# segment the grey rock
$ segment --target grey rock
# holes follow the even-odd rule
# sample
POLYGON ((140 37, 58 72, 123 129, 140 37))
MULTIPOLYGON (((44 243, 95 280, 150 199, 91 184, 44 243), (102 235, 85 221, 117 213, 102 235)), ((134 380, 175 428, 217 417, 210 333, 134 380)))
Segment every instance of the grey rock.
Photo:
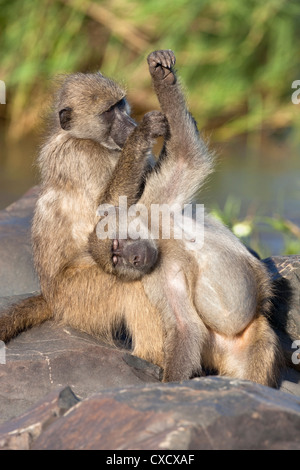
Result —
POLYGON ((109 346, 86 334, 68 327, 61 327, 49 321, 23 333, 8 343, 6 347, 6 364, 0 365, 0 423, 12 418, 24 412, 49 392, 58 387, 70 385, 79 398, 85 398, 105 388, 135 385, 147 382, 159 382, 160 369, 156 366, 133 356, 128 359, 128 353, 124 350, 109 346))
POLYGON ((29 411, 15 420, 11 420, 8 424, 0 428, 0 450, 29 450, 33 442, 49 424, 62 415, 69 409, 79 402, 79 400, 74 394, 70 387, 62 387, 59 389, 53 390, 46 398, 35 404, 34 408, 29 410, 29 411))
POLYGON ((9 296, 17 294, 21 294, 39 290, 39 283, 33 265, 30 232, 30 227, 39 188, 35 187, 26 193, 23 198, 12 204, 4 210, 0 211, 0 296, 9 296))
MULTIPOLYGON (((9 448, 8 436, 20 436, 23 430, 23 441, 31 427, 35 432, 28 436, 25 443, 31 450, 94 450, 98 449, 113 450, 206 450, 210 449, 259 450, 300 449, 299 435, 300 427, 300 400, 290 395, 253 383, 221 377, 207 377, 180 383, 140 385, 103 391, 91 397, 74 404, 67 412, 57 413, 55 418, 49 421, 49 398, 45 399, 44 408, 41 403, 29 413, 13 422, 0 426, 0 443, 9 448), (41 413, 41 407, 48 412, 41 413), (44 423, 41 429, 40 422, 44 423)), ((20 445, 24 446, 24 442, 20 439, 20 445)), ((16 440, 10 444, 17 445, 16 440)))
POLYGON ((300 397, 300 373, 294 369, 291 368, 287 368, 287 369, 283 371, 281 379, 280 388, 281 391, 287 392, 297 396, 300 397))

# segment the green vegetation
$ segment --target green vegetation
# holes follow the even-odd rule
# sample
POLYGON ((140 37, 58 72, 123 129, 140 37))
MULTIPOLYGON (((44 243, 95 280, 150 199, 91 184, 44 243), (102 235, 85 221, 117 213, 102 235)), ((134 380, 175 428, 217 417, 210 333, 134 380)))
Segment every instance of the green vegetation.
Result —
MULTIPOLYGON (((6 82, 8 106, 1 107, 0 111, 8 124, 8 137, 16 140, 35 129, 40 117, 41 102, 46 104, 52 78, 58 74, 76 71, 91 71, 99 69, 105 74, 129 85, 128 94, 134 113, 138 115, 158 105, 151 89, 145 58, 151 50, 169 48, 175 50, 182 79, 192 111, 200 127, 213 132, 213 140, 228 140, 240 134, 257 135, 262 131, 268 135, 286 128, 296 140, 300 127, 299 107, 291 104, 292 82, 300 78, 300 4, 298 0, 93 0, 0 0, 0 79, 6 82)), ((300 251, 300 229, 282 216, 266 217, 251 214, 241 218, 239 204, 229 197, 223 210, 215 206, 214 211, 239 236, 264 256, 269 255, 262 247, 260 237, 265 230, 281 237, 283 253, 295 253, 300 251)))
POLYGON ((291 106, 291 83, 300 77, 299 40, 300 8, 299 0, 249 0, 245 1, 235 0, 105 0, 0 0, 0 48, 1 52, 0 79, 6 81, 10 105, 6 116, 10 122, 10 137, 17 137, 34 128, 41 101, 46 99, 50 78, 59 73, 100 69, 105 73, 130 84, 129 94, 137 113, 156 105, 150 90, 144 59, 148 52, 155 48, 173 48, 176 52, 183 80, 187 88, 189 100, 200 127, 214 128, 215 138, 226 139, 241 133, 263 128, 268 130, 300 124, 295 111, 296 106, 291 106))
POLYGON ((291 221, 278 214, 271 217, 262 215, 249 213, 245 217, 241 216, 241 206, 239 201, 233 197, 229 196, 225 203, 223 210, 217 205, 213 206, 211 212, 214 216, 219 219, 232 230, 235 235, 247 246, 253 249, 263 258, 273 255, 270 249, 261 240, 262 234, 267 232, 269 236, 269 241, 271 237, 280 247, 279 252, 286 255, 300 254, 300 227, 291 221))

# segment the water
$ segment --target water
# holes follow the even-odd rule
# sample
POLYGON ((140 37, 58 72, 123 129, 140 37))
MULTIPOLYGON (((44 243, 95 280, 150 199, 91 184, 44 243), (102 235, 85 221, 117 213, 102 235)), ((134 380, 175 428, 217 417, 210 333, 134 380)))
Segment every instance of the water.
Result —
MULTIPOLYGON (((219 163, 217 169, 203 195, 203 200, 207 207, 211 207, 216 203, 223 209, 229 196, 241 205, 239 218, 247 217, 280 216, 291 221, 300 227, 300 148, 278 139, 268 139, 249 141, 240 139, 229 144, 223 144, 220 149, 219 163)), ((256 231, 256 235, 249 238, 252 245, 254 239, 260 255, 264 256, 282 254, 291 249, 290 241, 293 237, 284 235, 278 231, 265 231, 266 227, 262 223, 256 231)), ((300 239, 295 249, 300 249, 300 239)))
POLYGON ((33 135, 16 142, 7 142, 5 138, 5 130, 3 126, 0 126, 0 210, 3 209, 23 195, 27 190, 38 182, 38 172, 35 166, 35 162, 39 141, 38 137, 33 135))
MULTIPOLYGON (((240 218, 248 214, 271 215, 278 213, 300 225, 300 149, 281 140, 263 140, 259 137, 250 139, 239 139, 234 142, 218 145, 213 143, 218 155, 218 161, 215 172, 201 192, 199 201, 209 208, 217 203, 222 209, 230 195, 241 204, 240 218)), ((35 134, 15 143, 7 143, 4 139, 4 129, 0 127, 0 209, 3 209, 20 197, 31 187, 38 182, 38 172, 34 165, 40 140, 35 134)), ((268 246, 270 254, 278 254, 283 250, 282 237, 275 234, 261 233, 260 236, 263 243, 268 246)))
POLYGON ((223 205, 229 194, 241 201, 241 213, 245 216, 249 211, 260 214, 271 215, 279 212, 287 218, 300 221, 300 148, 294 147, 281 140, 264 140, 260 146, 250 144, 242 140, 216 147, 220 149, 217 169, 204 195, 210 205, 214 200, 223 205))

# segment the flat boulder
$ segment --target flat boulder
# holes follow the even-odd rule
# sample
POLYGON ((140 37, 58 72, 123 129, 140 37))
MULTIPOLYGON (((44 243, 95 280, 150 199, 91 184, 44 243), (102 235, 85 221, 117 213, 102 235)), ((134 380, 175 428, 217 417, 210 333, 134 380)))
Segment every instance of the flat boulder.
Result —
POLYGON ((30 228, 34 209, 38 193, 38 188, 34 187, 26 193, 23 197, 0 212, 0 296, 9 296, 19 294, 24 294, 35 291, 39 289, 39 282, 33 264, 30 232, 30 228))
POLYGON ((59 326, 48 320, 39 327, 35 327, 21 334, 6 345, 5 350, 5 364, 0 364, 0 386, 1 390, 0 407, 0 423, 15 417, 21 414, 43 397, 58 387, 65 386, 71 386, 74 392, 81 399, 92 395, 100 390, 128 385, 136 385, 148 382, 159 382, 161 370, 156 366, 133 356, 126 350, 110 346, 89 335, 71 328, 59 326))
MULTIPOLYGON (((156 450, 151 454, 144 454, 142 458, 147 458, 153 463, 158 463, 159 451, 170 450, 288 450, 300 449, 299 435, 300 427, 300 399, 284 393, 253 383, 221 377, 209 377, 196 379, 181 383, 139 385, 104 391, 79 402, 70 388, 61 389, 47 397, 26 413, 13 421, 0 426, 0 449, 62 450, 114 450, 102 463, 123 463, 120 459, 127 454, 115 452, 123 450, 131 450, 131 455, 139 456, 133 450, 156 450)), ((180 453, 172 452, 168 459, 175 458, 180 453)), ((177 463, 173 460, 167 463, 177 463)))

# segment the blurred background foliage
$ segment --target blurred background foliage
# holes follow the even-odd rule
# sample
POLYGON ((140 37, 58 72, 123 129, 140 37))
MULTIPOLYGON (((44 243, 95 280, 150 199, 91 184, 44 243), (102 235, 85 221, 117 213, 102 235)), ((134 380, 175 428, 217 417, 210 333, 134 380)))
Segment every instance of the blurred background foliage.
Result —
MULTIPOLYGON (((78 71, 94 71, 99 69, 127 86, 129 99, 136 117, 158 105, 152 89, 145 59, 150 50, 167 48, 175 51, 190 107, 200 127, 212 135, 213 141, 226 142, 236 137, 256 135, 283 136, 299 142, 300 117, 299 107, 291 104, 292 82, 300 77, 300 4, 299 0, 84 0, 0 0, 0 79, 6 81, 8 106, 0 106, 0 116, 5 125, 5 140, 19 140, 39 127, 41 109, 47 105, 51 80, 57 74, 78 71)), ((280 231, 284 241, 283 252, 300 252, 299 230, 280 214, 269 218, 242 212, 231 196, 223 203, 223 207, 214 207, 215 214, 223 219, 245 241, 256 244, 256 227, 261 223, 265 230, 280 231)))
POLYGON ((287 87, 300 73, 299 38, 300 13, 299 0, 213 0, 39 0, 0 0, 0 47, 1 53, 0 76, 7 84, 10 105, 7 117, 10 123, 9 136, 16 138, 34 128, 41 104, 47 95, 50 78, 59 73, 100 69, 105 74, 121 80, 130 85, 129 91, 132 104, 137 112, 154 107, 154 96, 149 91, 149 78, 145 60, 146 55, 155 48, 170 48, 175 50, 183 81, 189 92, 189 98, 200 127, 215 129, 214 136, 222 139, 263 127, 271 130, 293 124, 299 125, 299 119, 290 104, 291 88, 287 87))

